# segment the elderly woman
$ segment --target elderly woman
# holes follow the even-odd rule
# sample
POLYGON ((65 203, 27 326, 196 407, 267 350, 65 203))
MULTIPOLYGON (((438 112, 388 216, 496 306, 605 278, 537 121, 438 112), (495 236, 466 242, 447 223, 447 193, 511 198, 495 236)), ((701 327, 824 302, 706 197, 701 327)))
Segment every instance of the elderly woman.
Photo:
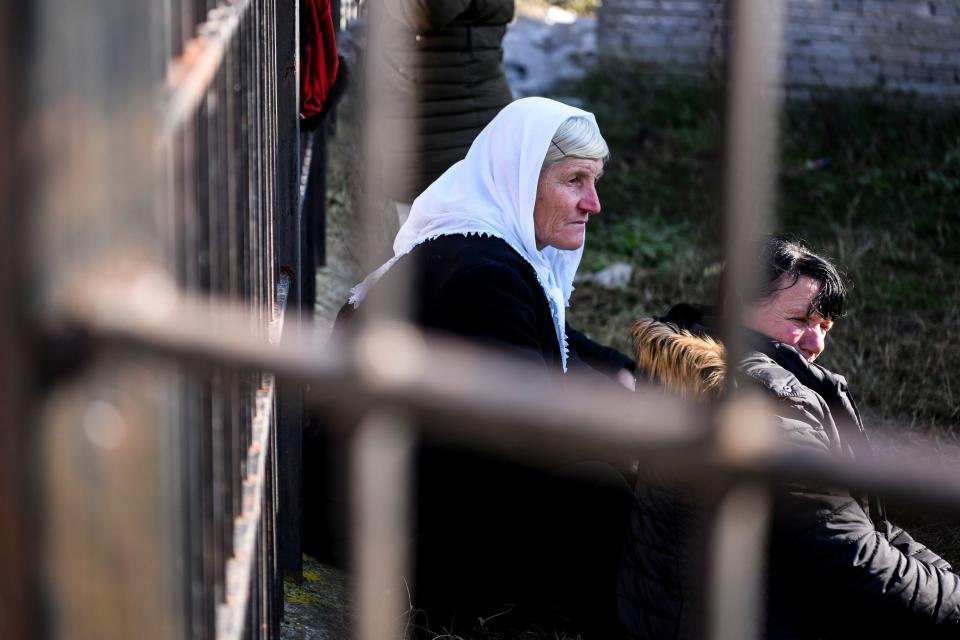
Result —
POLYGON ((408 221, 402 226, 394 242, 395 256, 356 287, 349 302, 355 307, 378 286, 390 290, 401 269, 411 269, 416 293, 412 318, 427 329, 447 332, 508 351, 552 370, 565 370, 584 361, 612 375, 633 365, 628 358, 589 342, 581 334, 566 330, 565 313, 582 253, 587 223, 601 208, 596 186, 609 151, 591 113, 543 98, 525 98, 511 103, 477 136, 465 159, 455 164, 415 200, 408 221))
MULTIPOLYGON (((955 637, 960 630, 960 577, 951 572, 949 564, 889 521, 877 498, 824 487, 790 485, 777 494, 770 545, 766 634, 768 638, 955 637)), ((747 306, 746 323, 753 350, 739 364, 738 383, 758 388, 775 402, 776 424, 786 443, 834 457, 869 459, 871 452, 860 415, 844 378, 814 363, 824 350, 828 333, 842 314, 847 290, 835 266, 798 242, 777 236, 766 238, 758 259, 763 291, 747 306)), ((668 483, 645 480, 636 489, 620 583, 620 615, 630 638, 669 640, 695 635, 700 619, 698 580, 689 563, 697 546, 695 534, 702 510, 695 508, 689 494, 668 489, 668 483)), ((662 320, 641 320, 634 328, 640 370, 681 394, 717 396, 723 385, 723 348, 710 334, 710 322, 691 306, 679 305, 662 320)))
MULTIPOLYGON (((587 376, 598 370, 614 378, 633 366, 628 357, 593 343, 567 327, 565 315, 590 218, 601 211, 597 187, 609 151, 592 114, 545 98, 524 98, 505 107, 477 137, 464 159, 450 168, 414 201, 410 216, 395 238, 395 256, 356 287, 338 323, 346 321, 353 309, 381 292, 393 290, 399 277, 410 277, 413 284, 412 319, 425 329, 461 337, 540 365, 546 374, 576 370, 587 376)), ((464 451, 424 445, 417 455, 418 494, 416 606, 430 612, 431 627, 438 630, 455 614, 463 622, 491 616, 519 604, 520 610, 551 609, 572 620, 566 626, 580 630, 616 626, 615 597, 616 567, 630 490, 612 466, 591 466, 587 483, 562 472, 550 473, 464 451)))

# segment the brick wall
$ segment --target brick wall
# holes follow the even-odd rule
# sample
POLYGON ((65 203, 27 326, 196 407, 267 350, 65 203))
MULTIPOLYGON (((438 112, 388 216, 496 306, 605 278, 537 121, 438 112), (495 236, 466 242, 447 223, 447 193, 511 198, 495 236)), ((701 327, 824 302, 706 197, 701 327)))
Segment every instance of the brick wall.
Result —
MULTIPOLYGON (((858 88, 871 87, 915 92, 921 95, 960 99, 960 0, 786 0, 786 84, 793 94, 824 88, 858 88)), ((597 38, 599 54, 630 57, 659 68, 700 75, 721 70, 725 36, 725 3, 721 0, 604 0, 598 12, 597 38)))

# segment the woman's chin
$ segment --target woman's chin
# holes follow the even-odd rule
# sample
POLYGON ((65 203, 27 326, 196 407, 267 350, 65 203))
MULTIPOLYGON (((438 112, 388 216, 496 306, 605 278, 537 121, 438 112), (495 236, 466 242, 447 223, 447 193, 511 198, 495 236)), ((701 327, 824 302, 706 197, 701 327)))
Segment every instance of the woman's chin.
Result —
POLYGON ((571 251, 580 249, 584 243, 584 231, 577 233, 566 234, 556 242, 552 244, 553 247, 560 250, 567 250, 571 251))

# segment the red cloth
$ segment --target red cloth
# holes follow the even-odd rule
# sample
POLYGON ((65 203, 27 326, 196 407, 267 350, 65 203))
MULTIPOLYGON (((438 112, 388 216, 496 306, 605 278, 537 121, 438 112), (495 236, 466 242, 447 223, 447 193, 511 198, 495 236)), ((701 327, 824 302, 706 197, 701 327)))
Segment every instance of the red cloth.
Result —
POLYGON ((336 46, 332 13, 330 0, 304 0, 303 11, 303 23, 306 28, 304 35, 306 39, 301 70, 301 116, 307 118, 317 115, 321 112, 325 100, 337 76, 339 65, 336 46))

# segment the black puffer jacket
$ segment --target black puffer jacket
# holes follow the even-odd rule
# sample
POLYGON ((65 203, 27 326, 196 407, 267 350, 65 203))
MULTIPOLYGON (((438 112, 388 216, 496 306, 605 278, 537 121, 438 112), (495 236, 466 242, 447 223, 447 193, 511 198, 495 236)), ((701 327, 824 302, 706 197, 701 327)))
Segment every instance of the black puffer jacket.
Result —
POLYGON ((410 202, 451 165, 463 158, 475 137, 513 97, 502 68, 502 40, 514 13, 514 0, 384 0, 385 16, 376 32, 384 57, 382 86, 387 102, 383 116, 386 132, 399 129, 413 134, 405 143, 394 136, 384 135, 380 148, 386 195, 399 202, 410 202), (399 106, 412 100, 412 109, 404 110, 399 106))
MULTIPOLYGON (((960 637, 960 579, 945 561, 887 520, 879 501, 845 491, 808 486, 787 486, 778 492, 774 507, 769 564, 766 636, 772 638, 894 637, 894 633, 917 638, 960 637)), ((702 541, 701 511, 686 492, 666 482, 645 478, 636 491, 619 587, 621 619, 630 637, 664 639, 695 637, 701 617, 697 575, 702 541)), ((756 384, 777 402, 780 433, 790 444, 845 458, 870 458, 870 445, 844 378, 805 360, 795 349, 755 334, 755 350, 741 362, 738 384, 756 384)), ((637 345, 640 351, 655 345, 660 351, 662 370, 682 368, 706 349, 722 360, 722 350, 696 343, 705 338, 686 333, 669 324, 650 321, 644 325, 660 331, 660 340, 637 345), (664 331, 676 335, 682 349, 664 350, 664 331)), ((658 355, 637 358, 640 366, 658 355)))

